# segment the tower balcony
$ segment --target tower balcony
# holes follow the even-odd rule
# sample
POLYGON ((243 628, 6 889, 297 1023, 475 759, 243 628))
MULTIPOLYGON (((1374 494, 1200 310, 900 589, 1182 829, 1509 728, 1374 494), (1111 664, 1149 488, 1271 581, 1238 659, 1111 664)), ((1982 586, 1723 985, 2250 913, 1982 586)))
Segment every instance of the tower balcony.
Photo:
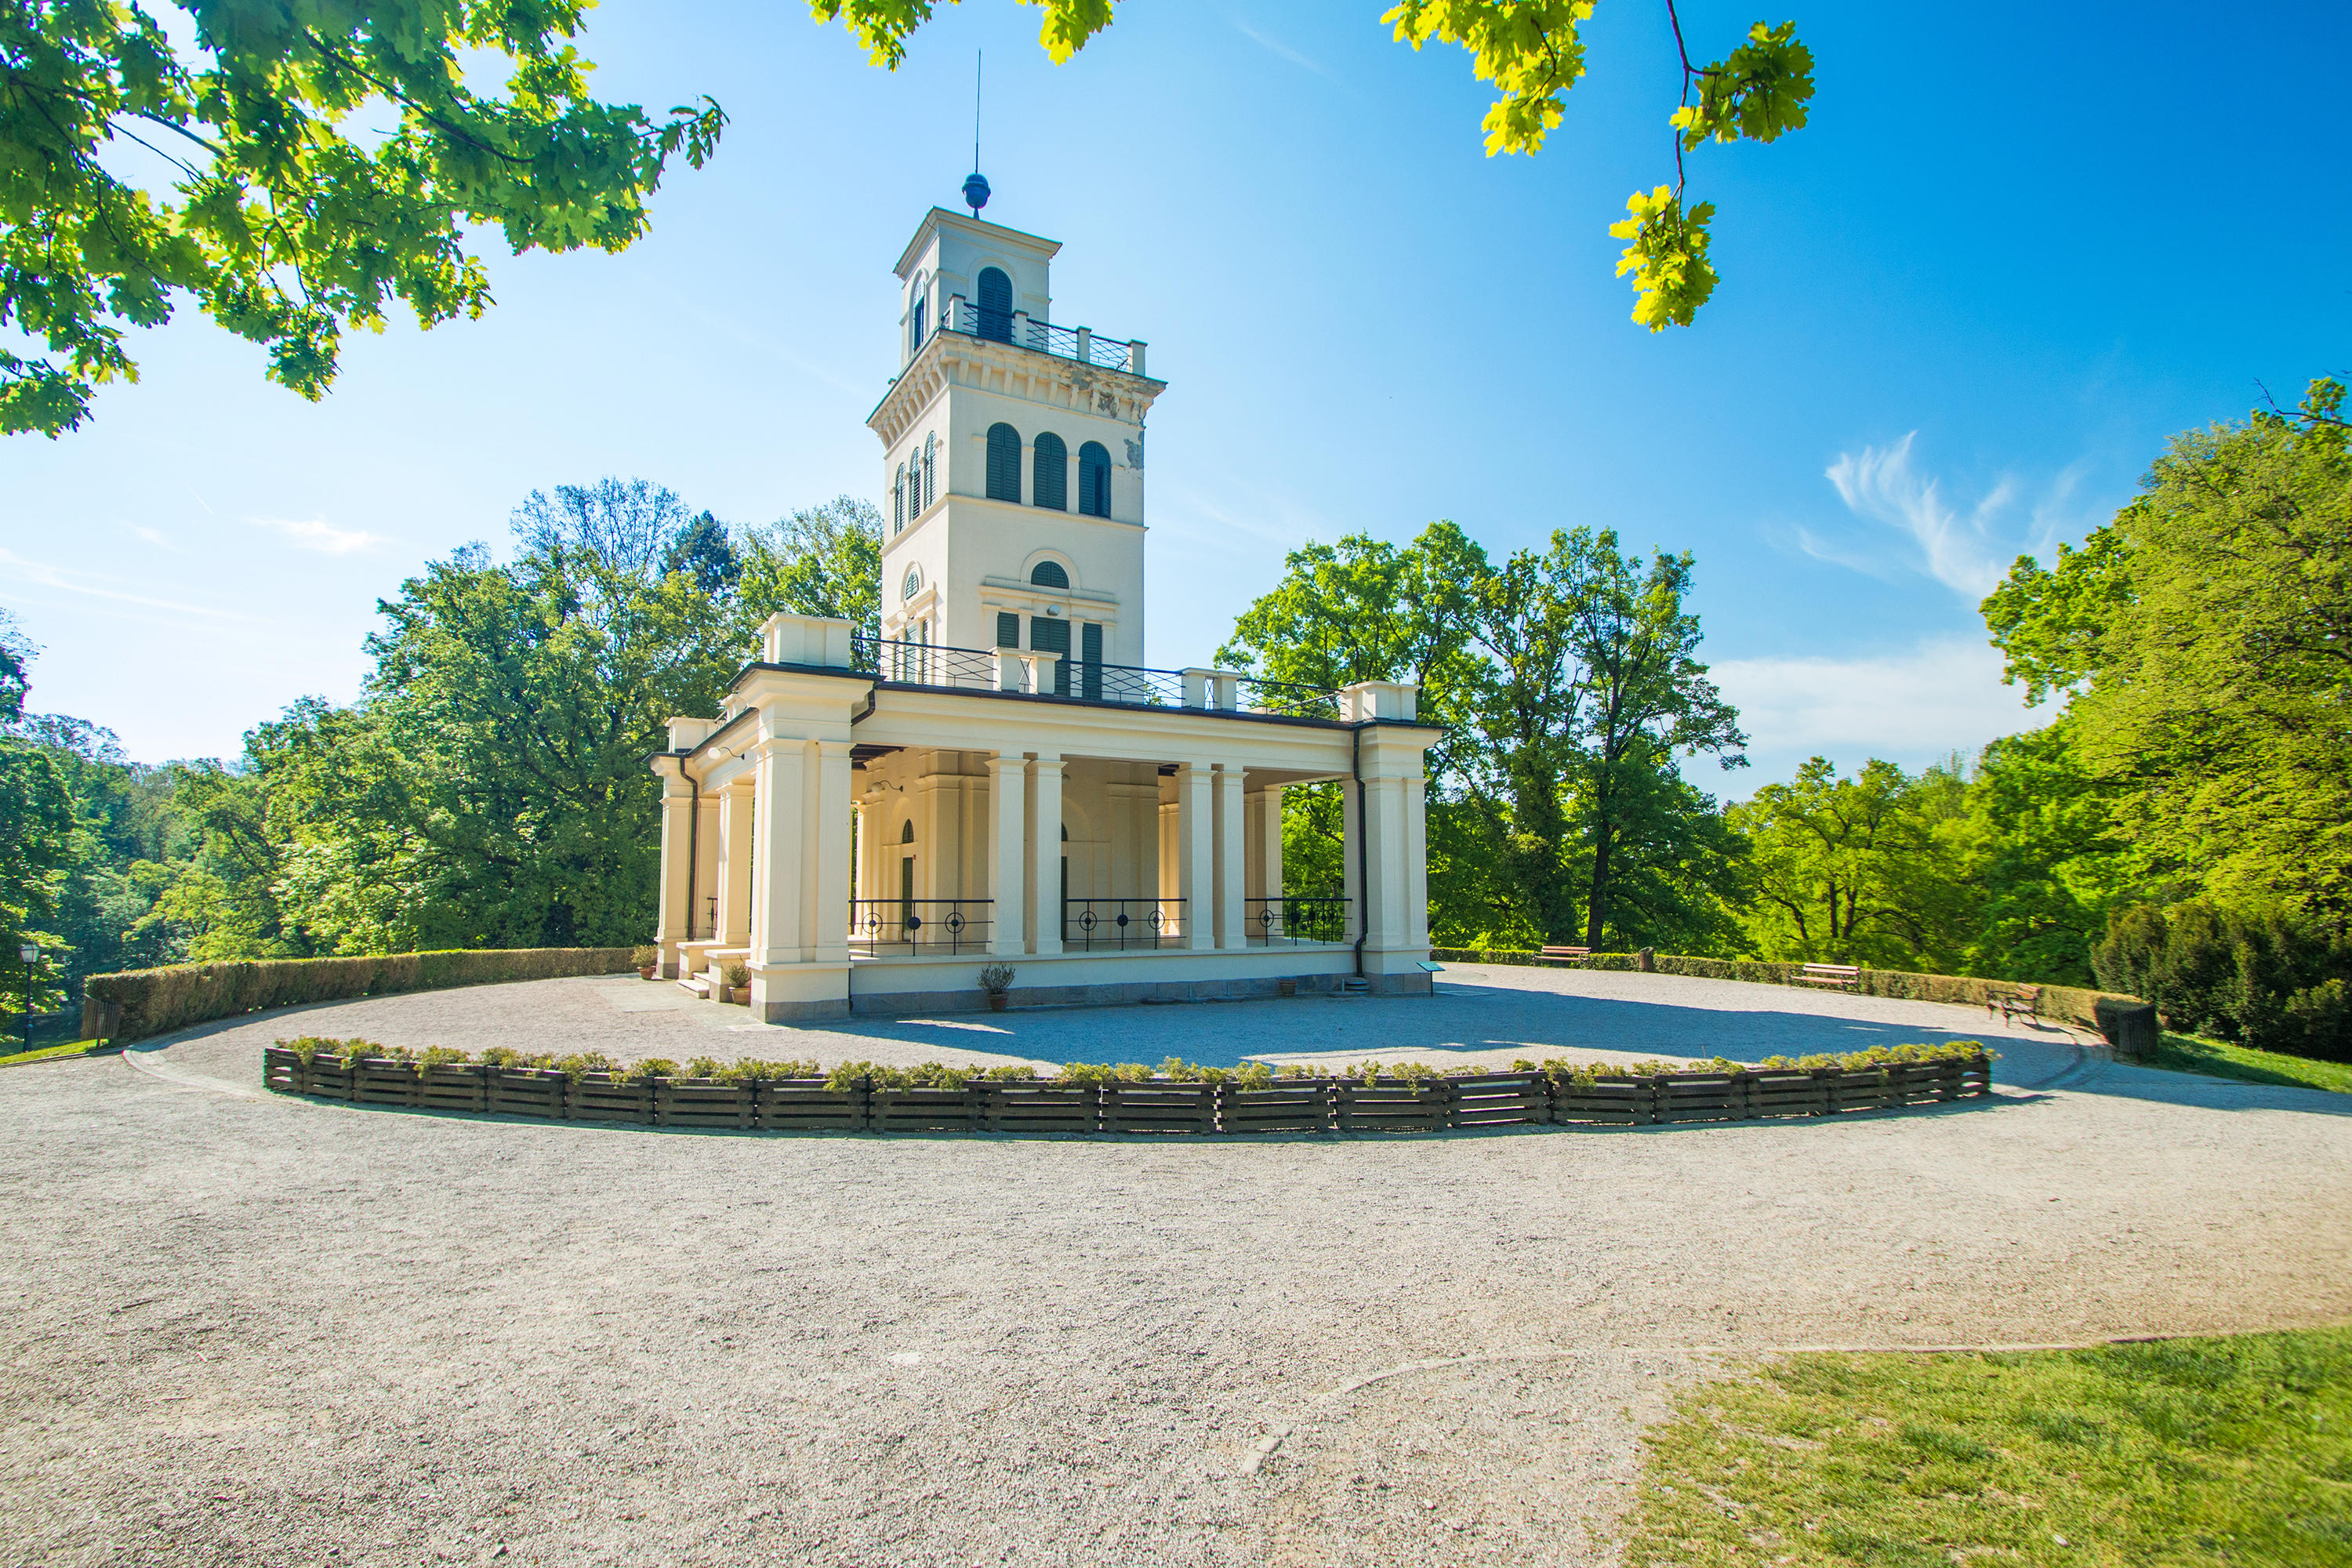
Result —
POLYGON ((1075 659, 1051 650, 1002 648, 984 650, 856 636, 852 638, 851 668, 875 676, 886 684, 970 691, 1018 694, 1078 702, 1225 714, 1350 721, 1374 714, 1355 712, 1346 692, 1208 668, 1160 669, 1075 659))
POLYGON ((1027 312, 982 307, 958 294, 946 300, 940 329, 987 341, 1003 342, 1097 368, 1146 376, 1146 343, 1141 341, 1123 342, 1097 335, 1087 327, 1066 327, 1034 319, 1027 312))

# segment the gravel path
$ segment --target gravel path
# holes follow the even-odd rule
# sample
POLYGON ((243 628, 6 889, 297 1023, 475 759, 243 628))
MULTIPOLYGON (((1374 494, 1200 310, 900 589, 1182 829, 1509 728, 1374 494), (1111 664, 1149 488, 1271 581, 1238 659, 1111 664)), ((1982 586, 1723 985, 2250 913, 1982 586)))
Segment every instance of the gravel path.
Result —
POLYGON ((1676 1383, 1735 1355, 1790 1344, 1991 1343, 2308 1324, 2352 1317, 2352 1099, 2098 1064, 2054 1039, 1999 1038, 1967 1011, 1662 977, 1450 970, 1437 1000, 1326 1001, 1003 1015, 1004 1037, 907 1025, 741 1035, 743 1054, 923 1058, 957 1032, 1035 1059, 1349 1047, 1339 1054, 1763 1054, 1825 1042, 1978 1034, 2006 1053, 1995 1100, 1906 1115, 1696 1128, 1242 1141, 714 1135, 374 1111, 257 1095, 257 1044, 301 1031, 478 1046, 489 1031, 629 1055, 725 1055, 726 1009, 632 1011, 659 998, 640 982, 554 982, 307 1009, 134 1054, 0 1073, 0 1289, 16 1310, 15 1353, 0 1372, 0 1534, 9 1561, 45 1563, 1606 1563, 1643 1426, 1676 1383))

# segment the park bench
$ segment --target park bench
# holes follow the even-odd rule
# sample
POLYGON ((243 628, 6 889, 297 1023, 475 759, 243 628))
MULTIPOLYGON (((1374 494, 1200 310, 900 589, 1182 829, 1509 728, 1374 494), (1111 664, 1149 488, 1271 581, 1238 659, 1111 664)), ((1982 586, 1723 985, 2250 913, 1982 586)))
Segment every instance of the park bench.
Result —
POLYGON ((1988 997, 1989 1016, 1997 1015, 2004 1024, 2020 1016, 2032 1019, 2039 1019, 2039 1007, 2042 988, 2038 984, 2019 984, 2010 991, 1988 997))
POLYGON ((1591 951, 1588 947, 1575 946, 1545 945, 1538 954, 1539 961, 1549 963, 1579 963, 1590 956, 1591 951))
POLYGON ((1803 983, 1849 990, 1856 988, 1860 971, 1860 966, 1811 963, 1805 963, 1798 978, 1803 983))

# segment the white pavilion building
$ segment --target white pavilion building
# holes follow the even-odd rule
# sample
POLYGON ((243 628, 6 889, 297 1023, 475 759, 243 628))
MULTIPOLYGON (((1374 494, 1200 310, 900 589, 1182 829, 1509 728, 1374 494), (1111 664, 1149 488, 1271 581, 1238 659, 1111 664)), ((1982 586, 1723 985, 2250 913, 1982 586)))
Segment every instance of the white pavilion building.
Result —
POLYGON ((982 966, 1013 964, 1014 1001, 1110 1001, 1275 994, 1281 986, 1415 993, 1429 988, 1423 755, 1439 731, 1416 721, 1416 686, 1372 681, 1326 692, 1210 668, 1144 668, 1144 420, 1165 384, 1146 374, 1146 348, 1052 322, 1049 268, 1057 243, 933 207, 898 260, 900 373, 867 423, 883 442, 888 503, 879 639, 842 620, 777 615, 712 719, 676 718, 652 765, 664 780, 659 936, 664 972, 703 992, 734 962, 748 968, 752 1015, 767 1022, 983 1005, 982 966), (1339 898, 1285 895, 1281 792, 1327 779, 1345 782, 1345 889, 1339 898))

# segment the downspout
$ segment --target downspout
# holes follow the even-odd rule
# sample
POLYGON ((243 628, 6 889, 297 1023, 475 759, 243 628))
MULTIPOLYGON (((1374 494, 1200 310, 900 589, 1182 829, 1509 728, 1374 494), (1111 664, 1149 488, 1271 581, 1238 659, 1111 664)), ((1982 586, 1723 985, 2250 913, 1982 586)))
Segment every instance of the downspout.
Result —
POLYGON ((1351 733, 1351 775, 1355 784, 1358 804, 1357 853, 1359 875, 1359 935, 1354 944, 1354 975, 1360 979, 1364 977, 1363 948, 1369 933, 1368 805, 1360 766, 1360 742, 1362 726, 1360 721, 1351 733))

